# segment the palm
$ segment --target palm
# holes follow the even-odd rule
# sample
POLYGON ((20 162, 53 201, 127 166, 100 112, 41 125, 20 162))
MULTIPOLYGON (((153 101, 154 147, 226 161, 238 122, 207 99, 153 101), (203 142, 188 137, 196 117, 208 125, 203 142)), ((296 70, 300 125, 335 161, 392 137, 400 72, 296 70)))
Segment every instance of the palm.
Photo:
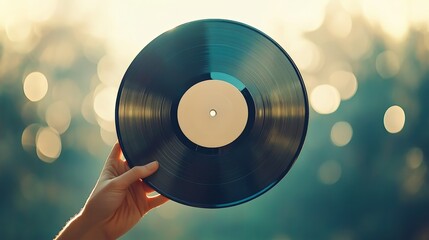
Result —
POLYGON ((146 193, 141 185, 137 181, 125 191, 125 195, 123 199, 119 204, 118 208, 114 212, 112 216, 110 217, 106 223, 106 228, 109 232, 109 236, 120 236, 126 232, 139 221, 142 216, 148 211, 148 207, 146 193))
POLYGON ((160 195, 152 197, 146 196, 154 191, 137 176, 135 180, 130 181, 129 179, 124 179, 123 175, 130 170, 126 162, 120 159, 121 151, 114 148, 105 165, 98 182, 87 204, 95 203, 91 207, 99 219, 104 222, 103 226, 105 233, 114 238, 121 236, 135 225, 141 218, 145 214, 152 208, 164 203, 168 199, 160 195))

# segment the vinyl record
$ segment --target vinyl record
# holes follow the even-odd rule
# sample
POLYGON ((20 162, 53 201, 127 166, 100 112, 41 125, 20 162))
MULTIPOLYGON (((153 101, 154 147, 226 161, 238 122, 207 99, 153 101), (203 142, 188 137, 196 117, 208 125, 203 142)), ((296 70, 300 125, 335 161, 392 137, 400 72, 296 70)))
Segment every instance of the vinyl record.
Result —
POLYGON ((159 193, 177 202, 191 206, 207 208, 218 208, 232 206, 251 200, 269 190, 285 176, 295 161, 302 147, 307 129, 309 112, 306 90, 299 71, 287 53, 272 39, 257 29, 241 23, 227 20, 200 20, 181 25, 160 35, 147 45, 131 63, 122 80, 118 93, 115 113, 117 135, 125 157, 130 167, 146 164, 157 159, 160 165, 159 171, 144 180, 159 193))

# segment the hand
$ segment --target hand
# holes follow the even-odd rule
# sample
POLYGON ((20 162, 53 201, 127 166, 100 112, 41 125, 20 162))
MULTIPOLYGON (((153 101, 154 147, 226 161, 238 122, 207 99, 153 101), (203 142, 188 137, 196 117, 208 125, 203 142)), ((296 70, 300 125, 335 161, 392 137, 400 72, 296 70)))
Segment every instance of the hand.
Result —
POLYGON ((137 166, 130 169, 125 161, 121 159, 121 149, 117 142, 107 160, 95 187, 89 197, 82 211, 72 220, 69 223, 59 235, 57 239, 115 239, 121 236, 129 230, 150 210, 168 201, 168 199, 162 195, 152 196, 147 195, 154 191, 145 183, 141 179, 149 176, 155 172, 158 168, 158 162, 152 162, 144 166, 137 166))

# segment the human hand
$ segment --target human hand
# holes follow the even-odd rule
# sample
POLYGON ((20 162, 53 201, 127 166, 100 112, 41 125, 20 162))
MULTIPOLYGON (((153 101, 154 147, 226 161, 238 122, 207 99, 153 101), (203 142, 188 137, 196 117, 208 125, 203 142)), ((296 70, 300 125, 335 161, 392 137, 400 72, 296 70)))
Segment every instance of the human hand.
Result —
POLYGON ((117 142, 107 160, 98 180, 83 209, 63 230, 59 235, 57 239, 115 239, 121 236, 129 230, 150 210, 166 202, 168 199, 162 195, 152 196, 147 196, 154 190, 140 179, 150 176, 158 169, 158 162, 153 162, 143 166, 137 166, 130 169, 125 161, 121 159, 121 149, 117 142))

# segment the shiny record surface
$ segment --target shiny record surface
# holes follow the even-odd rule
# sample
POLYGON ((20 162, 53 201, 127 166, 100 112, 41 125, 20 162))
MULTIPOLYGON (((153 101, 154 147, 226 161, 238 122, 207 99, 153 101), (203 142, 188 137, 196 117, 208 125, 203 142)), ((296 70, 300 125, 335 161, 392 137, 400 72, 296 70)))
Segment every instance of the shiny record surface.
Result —
POLYGON ((285 51, 271 38, 254 28, 241 23, 227 20, 200 20, 181 25, 160 35, 146 46, 131 63, 122 80, 117 98, 115 114, 118 138, 126 159, 130 166, 144 165, 156 159, 160 165, 159 171, 144 180, 159 193, 177 202, 191 206, 209 208, 216 208, 232 206, 248 201, 266 192, 283 178, 296 160, 304 141, 307 129, 309 111, 305 87, 298 69, 285 51), (210 139, 217 131, 210 131, 205 135, 205 121, 210 121, 210 117, 204 118, 205 111, 212 117, 227 120, 211 123, 210 127, 228 128, 236 110, 220 111, 229 106, 229 102, 234 101, 230 106, 247 106, 247 112, 238 114, 240 122, 231 140, 210 142, 200 145, 201 136, 210 139), (191 110, 180 111, 181 118, 185 119, 185 126, 188 117, 200 127, 195 138, 191 140, 187 136, 192 136, 192 126, 183 132, 178 121, 178 105, 185 93, 192 88, 187 95, 203 96, 195 101, 205 103, 194 111, 204 111, 202 118, 194 120, 200 112, 193 113, 193 101, 184 100, 185 108, 188 101, 191 110), (242 96, 228 100, 228 95, 221 90, 212 94, 209 100, 205 99, 204 88, 212 86, 206 82, 211 80, 228 82, 220 87, 231 90, 231 85, 237 89, 242 96), (220 110, 212 112, 211 105, 220 110))

